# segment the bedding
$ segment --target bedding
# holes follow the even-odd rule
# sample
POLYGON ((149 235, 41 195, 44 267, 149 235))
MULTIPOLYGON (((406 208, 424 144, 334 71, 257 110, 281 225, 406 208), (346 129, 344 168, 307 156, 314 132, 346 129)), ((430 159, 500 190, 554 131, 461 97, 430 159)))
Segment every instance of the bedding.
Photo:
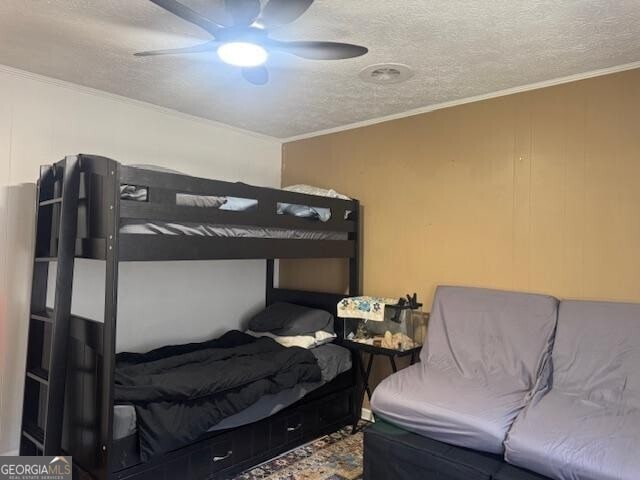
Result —
MULTIPOLYGON (((215 208, 230 211, 248 211, 255 210, 258 205, 258 200, 236 197, 201 195, 181 193, 176 193, 176 205, 181 206, 208 208, 215 208)), ((283 203, 277 203, 277 213, 281 215, 288 215, 327 222, 331 217, 331 209, 311 206, 283 203)), ((295 186, 284 187, 283 190, 312 195, 347 200, 351 199, 346 196, 333 191, 305 185, 293 185, 295 186)), ((120 196, 123 200, 148 202, 148 187, 135 185, 123 184, 120 187, 120 196)), ((182 174, 179 172, 161 167, 149 165, 132 165, 132 167, 167 173, 182 174)), ((345 220, 350 215, 348 210, 345 214, 345 220)))
POLYGON ((308 240, 348 240, 348 234, 343 232, 299 230, 250 226, 189 223, 179 223, 155 221, 151 222, 128 219, 124 219, 121 224, 120 233, 127 234, 156 234, 235 238, 266 238, 308 240))
MULTIPOLYGON (((310 350, 316 359, 321 372, 321 381, 300 383, 291 388, 276 393, 264 395, 255 403, 243 410, 222 420, 208 430, 215 431, 233 428, 255 422, 274 414, 301 399, 308 394, 333 380, 339 375, 351 369, 352 365, 350 351, 344 348, 333 344, 326 344, 310 350)), ((137 430, 136 409, 131 405, 114 405, 113 437, 117 440, 135 434, 137 430)))
MULTIPOLYGON (((178 193, 176 196, 176 205, 181 206, 208 208, 216 208, 221 210, 242 212, 251 211, 257 209, 258 200, 234 197, 209 196, 178 193)), ((326 222, 331 218, 331 210, 326 208, 284 203, 277 203, 277 213, 280 215, 288 215, 326 222)), ((121 185, 121 199, 124 200, 145 202, 148 201, 148 189, 145 187, 140 187, 132 185, 121 185)), ((345 211, 345 220, 349 217, 351 211, 345 211)))
POLYGON ((246 333, 255 337, 266 336, 273 339, 282 346, 289 347, 297 346, 297 347, 309 349, 314 348, 333 341, 338 336, 334 333, 329 333, 321 330, 316 332, 311 332, 305 335, 281 336, 275 335, 270 332, 255 332, 247 329, 246 333))
POLYGON ((421 352, 421 362, 387 378, 374 391, 371 404, 376 415, 407 430, 447 443, 492 453, 502 453, 505 436, 515 417, 528 402, 537 382, 546 383, 548 379, 548 361, 557 318, 557 300, 549 296, 460 287, 438 287, 434 299, 426 345, 421 352))
POLYGON ((349 200, 351 199, 347 196, 339 193, 332 189, 325 189, 304 184, 290 185, 292 186, 283 187, 283 190, 288 191, 305 194, 345 200, 349 200))
MULTIPOLYGON (((250 211, 255 209, 258 205, 258 201, 254 199, 250 199, 234 197, 188 194, 183 193, 176 193, 176 205, 181 206, 208 208, 218 208, 222 210, 233 211, 250 211)), ((121 200, 140 201, 144 202, 148 201, 148 187, 125 184, 120 185, 120 196, 121 200)))
MULTIPOLYGON (((264 238, 310 240, 348 240, 348 234, 341 232, 298 230, 282 228, 272 228, 227 224, 182 223, 128 219, 122 222, 120 232, 127 234, 151 234, 246 238, 264 238)), ((258 201, 253 199, 223 196, 217 196, 176 193, 176 205, 189 207, 212 208, 228 211, 252 211, 257 209, 258 201)), ((283 203, 277 203, 277 213, 326 222, 331 218, 331 209, 283 203)), ((145 202, 149 200, 148 187, 128 184, 121 184, 120 189, 121 200, 145 202)), ((334 191, 303 185, 295 185, 282 190, 349 200, 349 198, 334 191)), ((177 171, 151 165, 132 165, 132 167, 174 174, 182 174, 177 171)), ((351 213, 346 211, 345 218, 351 213)))
MULTIPOLYGON (((223 208, 228 200, 226 197, 195 195, 190 194, 178 193, 176 196, 176 205, 206 208, 234 209, 232 208, 223 208)), ((148 189, 145 187, 140 187, 133 185, 125 185, 120 186, 120 198, 124 200, 137 201, 144 202, 148 201, 148 189)), ((236 209, 241 210, 241 208, 236 209)))
POLYGON ((516 420, 505 442, 505 458, 510 463, 533 470, 558 480, 637 480, 640 476, 640 372, 640 304, 576 301, 563 301, 560 305, 557 332, 552 354, 553 369, 553 383, 550 388, 539 388, 530 404, 516 420))
POLYGON ((282 336, 287 336, 304 335, 322 330, 331 333, 334 331, 333 325, 334 321, 333 315, 325 310, 315 309, 284 302, 278 302, 269 306, 265 309, 254 316, 249 323, 249 329, 256 332, 269 332, 275 335, 282 336))
MULTIPOLYGON (((277 207, 278 214, 286 214, 304 218, 309 218, 319 220, 325 222, 331 218, 331 210, 327 208, 315 207, 302 205, 279 203, 277 207)), ((338 193, 334 190, 329 190, 302 184, 283 187, 283 190, 299 193, 346 200, 352 200, 348 197, 338 193)), ((345 218, 349 217, 350 212, 346 210, 345 218)))
POLYGON ((196 195, 195 195, 180 193, 176 195, 176 205, 190 206, 202 208, 218 208, 223 209, 224 205, 229 201, 226 197, 196 195))
POLYGON ((303 383, 322 381, 321 371, 316 358, 311 351, 300 348, 286 348, 267 337, 256 338, 238 331, 229 331, 219 338, 207 342, 163 347, 144 354, 126 353, 116 355, 115 402, 130 404, 135 406, 141 459, 145 461, 155 455, 169 451, 194 441, 216 424, 254 404, 264 395, 277 393, 303 383))

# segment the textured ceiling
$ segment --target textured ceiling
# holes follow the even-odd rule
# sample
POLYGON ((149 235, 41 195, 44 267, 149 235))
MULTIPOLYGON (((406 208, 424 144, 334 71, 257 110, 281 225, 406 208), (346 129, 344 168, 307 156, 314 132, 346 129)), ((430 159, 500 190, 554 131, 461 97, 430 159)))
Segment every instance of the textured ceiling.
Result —
MULTIPOLYGON (((500 90, 640 60, 640 0, 317 0, 304 16, 291 25, 273 32, 277 39, 307 39, 343 41, 367 45, 371 53, 357 59, 326 62, 305 60, 283 54, 273 54, 269 61, 271 83, 260 88, 243 82, 237 69, 221 63, 214 54, 139 58, 131 56, 134 51, 187 46, 208 38, 202 31, 144 0, 0 0, 0 63, 162 106, 261 133, 282 138, 325 129, 500 90), (416 73, 407 83, 383 86, 365 83, 357 77, 360 70, 370 63, 399 62, 412 66, 416 73)), ((195 9, 206 10, 207 0, 183 0, 195 9)))

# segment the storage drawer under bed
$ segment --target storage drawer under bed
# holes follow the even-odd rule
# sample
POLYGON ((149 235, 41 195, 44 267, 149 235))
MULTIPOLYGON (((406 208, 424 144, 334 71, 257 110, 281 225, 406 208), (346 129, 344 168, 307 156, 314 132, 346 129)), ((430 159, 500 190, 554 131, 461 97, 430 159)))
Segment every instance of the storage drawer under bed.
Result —
POLYGON ((289 415, 274 419, 270 424, 270 436, 269 449, 278 448, 293 441, 299 440, 303 436, 304 428, 304 416, 300 410, 289 415))
POLYGON ((235 463, 238 463, 235 457, 239 455, 234 449, 234 445, 231 437, 230 437, 212 443, 199 449, 193 453, 189 455, 189 468, 192 474, 197 478, 206 478, 219 471, 229 467, 235 463))

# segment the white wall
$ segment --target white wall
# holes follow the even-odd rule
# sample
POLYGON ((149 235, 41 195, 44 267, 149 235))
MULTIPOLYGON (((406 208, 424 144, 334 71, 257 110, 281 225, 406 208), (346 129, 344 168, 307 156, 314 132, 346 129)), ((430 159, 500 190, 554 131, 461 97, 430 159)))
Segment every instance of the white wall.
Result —
MULTIPOLYGON (((54 162, 71 153, 92 153, 111 157, 123 163, 147 163, 165 166, 198 176, 270 186, 280 186, 281 145, 278 141, 137 102, 0 66, 0 452, 14 451, 18 445, 27 332, 34 210, 35 183, 39 165, 54 162)), ((265 261, 219 261, 211 262, 121 263, 118 330, 119 349, 144 349, 165 343, 207 338, 237 326, 264 303, 265 261)), ((74 313, 99 318, 103 307, 104 262, 83 260, 76 263, 76 288, 74 292, 74 313)))

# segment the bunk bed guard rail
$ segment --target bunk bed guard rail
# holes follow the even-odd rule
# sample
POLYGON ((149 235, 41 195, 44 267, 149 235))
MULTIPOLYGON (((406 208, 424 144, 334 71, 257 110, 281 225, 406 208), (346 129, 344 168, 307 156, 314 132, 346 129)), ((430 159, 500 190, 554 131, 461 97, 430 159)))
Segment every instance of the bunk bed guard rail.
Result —
POLYGON ((353 258, 357 256, 359 202, 304 194, 276 189, 195 177, 173 173, 126 166, 107 158, 88 155, 80 155, 82 175, 81 199, 86 199, 85 211, 80 211, 79 239, 77 249, 78 257, 106 259, 109 247, 114 248, 113 235, 117 235, 118 261, 141 261, 274 258, 353 258), (243 231, 249 230, 294 232, 293 238, 254 236, 244 233, 239 236, 128 233, 119 229, 130 222, 181 225, 240 227, 243 231), (176 203, 178 195, 190 195, 202 197, 229 197, 254 201, 254 207, 245 211, 238 211, 198 206, 187 206, 176 203), (322 221, 277 213, 279 204, 290 204, 325 209, 331 211, 329 220, 322 221), (119 188, 122 184, 145 188, 145 199, 141 201, 121 199, 119 188), (119 231, 113 233, 108 224, 110 215, 115 216, 119 231), (115 184, 118 188, 108 187, 115 184))

